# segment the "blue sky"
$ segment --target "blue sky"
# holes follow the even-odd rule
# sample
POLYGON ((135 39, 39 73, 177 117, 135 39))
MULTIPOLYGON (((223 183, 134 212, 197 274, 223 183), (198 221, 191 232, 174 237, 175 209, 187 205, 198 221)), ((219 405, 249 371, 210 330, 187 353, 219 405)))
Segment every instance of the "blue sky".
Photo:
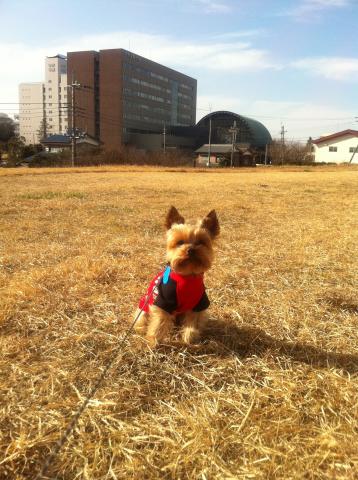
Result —
MULTIPOLYGON (((0 102, 18 102, 18 83, 43 80, 44 75, 44 57, 76 50, 93 50, 122 47, 183 72, 198 79, 198 105, 197 120, 212 110, 228 110, 257 119, 267 126, 274 137, 278 137, 282 123, 287 131, 287 138, 301 141, 327 133, 348 128, 358 128, 355 118, 358 114, 358 60, 357 43, 358 0, 119 0, 88 1, 0 0, 0 56, 2 60, 0 80, 0 102)), ((0 105, 0 110, 12 113, 15 106, 0 105)))

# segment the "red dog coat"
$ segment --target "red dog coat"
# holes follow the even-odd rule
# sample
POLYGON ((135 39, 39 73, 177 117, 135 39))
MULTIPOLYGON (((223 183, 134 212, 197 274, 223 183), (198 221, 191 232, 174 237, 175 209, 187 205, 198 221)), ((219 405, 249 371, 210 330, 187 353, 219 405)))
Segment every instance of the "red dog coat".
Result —
POLYGON ((210 303, 205 291, 203 279, 203 274, 183 276, 174 272, 168 266, 165 270, 156 275, 150 284, 146 294, 141 299, 138 307, 147 313, 150 305, 155 305, 161 308, 171 314, 179 314, 191 310, 197 312, 207 309, 210 303))

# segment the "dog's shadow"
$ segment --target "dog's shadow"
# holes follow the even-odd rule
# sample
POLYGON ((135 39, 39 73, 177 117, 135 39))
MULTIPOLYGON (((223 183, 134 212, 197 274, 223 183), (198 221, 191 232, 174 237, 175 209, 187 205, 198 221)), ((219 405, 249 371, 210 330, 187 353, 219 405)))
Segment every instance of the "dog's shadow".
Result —
POLYGON ((353 373, 358 372, 358 355, 332 352, 327 351, 309 344, 276 339, 269 335, 259 328, 239 326, 232 321, 210 320, 202 336, 202 342, 197 351, 199 353, 210 353, 225 356, 234 354, 241 358, 243 358, 254 355, 262 355, 269 351, 277 354, 286 356, 294 360, 318 367, 336 368, 345 370, 346 372, 353 373))

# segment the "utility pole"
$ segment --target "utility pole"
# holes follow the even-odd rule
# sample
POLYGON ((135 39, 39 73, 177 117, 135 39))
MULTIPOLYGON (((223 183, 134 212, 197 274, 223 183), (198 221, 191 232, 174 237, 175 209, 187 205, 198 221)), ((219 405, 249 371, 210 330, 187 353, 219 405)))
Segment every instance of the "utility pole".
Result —
MULTIPOLYGON (((349 162, 350 163, 352 163, 353 160, 355 155, 358 151, 358 145, 357 145, 349 162)), ((355 117, 355 121, 358 122, 358 117, 355 117)))
MULTIPOLYGON (((46 104, 46 100, 43 105, 43 114, 42 118, 43 128, 43 137, 46 138, 47 136, 47 119, 46 104)), ((45 85, 43 83, 42 91, 44 99, 45 97, 45 85)), ((39 140, 41 141, 41 137, 39 140)))
POLYGON ((356 153, 358 153, 358 145, 357 145, 349 162, 349 163, 353 163, 352 162, 356 153))
POLYGON ((211 157, 211 142, 212 124, 212 120, 210 116, 209 123, 209 136, 208 153, 208 159, 207 166, 210 167, 211 157))
POLYGON ((229 131, 232 135, 231 154, 231 160, 230 165, 232 169, 233 166, 234 148, 235 143, 236 145, 236 140, 238 132, 239 132, 239 128, 237 127, 236 120, 235 120, 233 125, 229 130, 229 131))
POLYGON ((282 166, 284 161, 284 157, 285 139, 285 133, 287 133, 287 130, 284 129, 284 125, 282 125, 281 128, 281 133, 280 131, 281 137, 281 164, 282 166))
POLYGON ((307 142, 307 150, 308 150, 305 156, 305 157, 308 156, 310 162, 311 162, 313 157, 312 154, 312 137, 310 136, 307 142))
POLYGON ((71 108, 72 106, 71 112, 72 122, 71 120, 72 125, 71 146, 71 164, 73 168, 75 163, 76 157, 76 139, 77 141, 76 134, 76 99, 75 90, 81 86, 79 83, 72 78, 72 83, 67 87, 72 89, 71 90, 71 108))
POLYGON ((266 144, 265 149, 265 151, 264 164, 267 165, 268 151, 268 144, 266 144))
POLYGON ((163 129, 163 152, 165 155, 166 151, 166 127, 164 122, 163 129))

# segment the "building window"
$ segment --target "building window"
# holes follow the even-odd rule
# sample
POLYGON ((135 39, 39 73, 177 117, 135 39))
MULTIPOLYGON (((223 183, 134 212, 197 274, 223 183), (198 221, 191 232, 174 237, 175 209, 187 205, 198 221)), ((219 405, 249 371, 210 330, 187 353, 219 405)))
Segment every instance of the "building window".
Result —
POLYGON ((184 94, 180 92, 178 92, 178 97, 182 98, 186 100, 192 101, 192 97, 188 95, 184 94))
POLYGON ((154 89, 158 91, 161 91, 165 93, 171 93, 171 90, 169 89, 153 83, 133 77, 124 74, 123 76, 124 80, 143 86, 148 87, 154 89))
MULTIPOLYGON (((128 88, 123 88, 123 93, 125 94, 139 97, 144 98, 155 101, 164 103, 165 99, 162 97, 157 96, 148 94, 143 92, 140 92, 136 90, 132 90, 128 88)), ((167 100, 167 103, 171 103, 170 100, 167 100)))
POLYGON ((337 147, 333 146, 330 146, 329 148, 329 152, 337 152, 337 147))
POLYGON ((192 86, 187 85, 182 83, 180 83, 179 86, 184 89, 190 91, 194 90, 193 89, 192 86))
POLYGON ((186 120, 191 120, 191 115, 190 115, 179 113, 178 116, 179 117, 186 120))
POLYGON ((349 152, 352 153, 356 152, 357 149, 358 151, 358 146, 356 147, 351 147, 349 148, 349 152))

